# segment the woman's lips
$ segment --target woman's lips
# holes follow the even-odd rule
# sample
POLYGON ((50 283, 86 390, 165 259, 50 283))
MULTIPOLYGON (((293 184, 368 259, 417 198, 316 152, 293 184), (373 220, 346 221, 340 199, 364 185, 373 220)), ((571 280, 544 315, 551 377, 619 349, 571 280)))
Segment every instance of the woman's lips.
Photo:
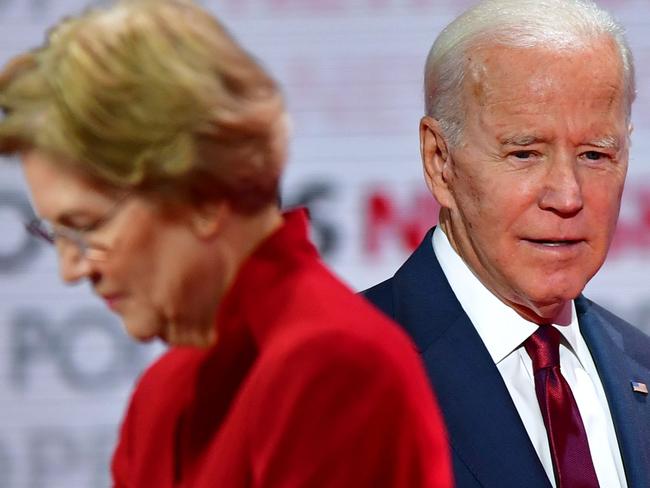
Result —
POLYGON ((122 296, 118 294, 113 294, 111 295, 102 295, 102 297, 106 304, 108 308, 112 310, 116 310, 119 304, 122 299, 122 296))

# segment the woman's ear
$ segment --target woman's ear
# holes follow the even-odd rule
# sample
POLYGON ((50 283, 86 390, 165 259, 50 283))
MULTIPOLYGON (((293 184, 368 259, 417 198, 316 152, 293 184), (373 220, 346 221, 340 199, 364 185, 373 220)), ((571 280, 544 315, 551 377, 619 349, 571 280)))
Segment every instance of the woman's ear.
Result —
POLYGON ((421 119, 419 128, 420 138, 420 150, 424 173, 425 181, 430 191, 442 207, 450 207, 453 203, 453 197, 450 186, 450 177, 452 173, 452 167, 453 163, 447 142, 438 121, 430 116, 426 116, 421 119))
POLYGON ((201 239, 209 239, 219 234, 224 227, 224 223, 230 209, 226 201, 213 201, 206 203, 195 204, 191 207, 190 224, 195 235, 201 239))

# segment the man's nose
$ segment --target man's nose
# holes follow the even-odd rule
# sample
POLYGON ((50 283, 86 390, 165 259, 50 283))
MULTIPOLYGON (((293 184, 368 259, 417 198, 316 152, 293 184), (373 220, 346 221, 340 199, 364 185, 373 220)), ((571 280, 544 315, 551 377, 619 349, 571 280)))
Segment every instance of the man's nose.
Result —
POLYGON ((544 182, 540 196, 539 203, 540 208, 551 211, 563 216, 570 216, 574 215, 582 210, 583 204, 582 186, 578 170, 576 158, 568 154, 562 154, 549 161, 544 178, 544 182))
POLYGON ((77 282, 89 276, 91 272, 91 265, 90 260, 86 258, 80 248, 75 244, 64 239, 60 239, 56 245, 58 258, 59 272, 61 278, 64 282, 72 284, 77 282))

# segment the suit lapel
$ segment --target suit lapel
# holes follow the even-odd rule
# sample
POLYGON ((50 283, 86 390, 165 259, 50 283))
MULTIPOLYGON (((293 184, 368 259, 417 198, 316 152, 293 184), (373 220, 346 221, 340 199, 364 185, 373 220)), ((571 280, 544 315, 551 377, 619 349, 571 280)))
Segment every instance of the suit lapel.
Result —
POLYGON ((631 326, 612 316, 607 319, 603 310, 583 297, 575 301, 581 332, 589 348, 597 368, 606 395, 613 420, 625 469, 629 488, 650 487, 650 400, 648 396, 633 392, 630 381, 640 381, 650 385, 650 369, 640 364, 626 354, 622 330, 631 326), (613 321, 619 322, 620 328, 613 328, 613 321))
POLYGON ((480 337, 454 295, 433 253, 430 231, 420 246, 394 277, 393 302, 395 317, 407 330, 420 350, 444 416, 455 456, 483 487, 525 486, 529 488, 547 488, 551 486, 503 381, 480 337))

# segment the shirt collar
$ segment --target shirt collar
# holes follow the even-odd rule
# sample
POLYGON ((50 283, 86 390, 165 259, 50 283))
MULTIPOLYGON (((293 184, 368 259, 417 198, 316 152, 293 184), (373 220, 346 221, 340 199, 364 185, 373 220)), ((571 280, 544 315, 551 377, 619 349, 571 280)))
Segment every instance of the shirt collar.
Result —
MULTIPOLYGON (((525 319, 504 303, 483 285, 453 248, 445 234, 440 227, 436 227, 433 233, 432 242, 434 252, 451 287, 460 304, 479 334, 495 364, 500 362, 516 349, 531 335, 537 330, 538 325, 525 319)), ((571 321, 569 325, 552 324, 561 332, 574 354, 578 351, 578 341, 579 327, 574 303, 571 302, 571 321)))

